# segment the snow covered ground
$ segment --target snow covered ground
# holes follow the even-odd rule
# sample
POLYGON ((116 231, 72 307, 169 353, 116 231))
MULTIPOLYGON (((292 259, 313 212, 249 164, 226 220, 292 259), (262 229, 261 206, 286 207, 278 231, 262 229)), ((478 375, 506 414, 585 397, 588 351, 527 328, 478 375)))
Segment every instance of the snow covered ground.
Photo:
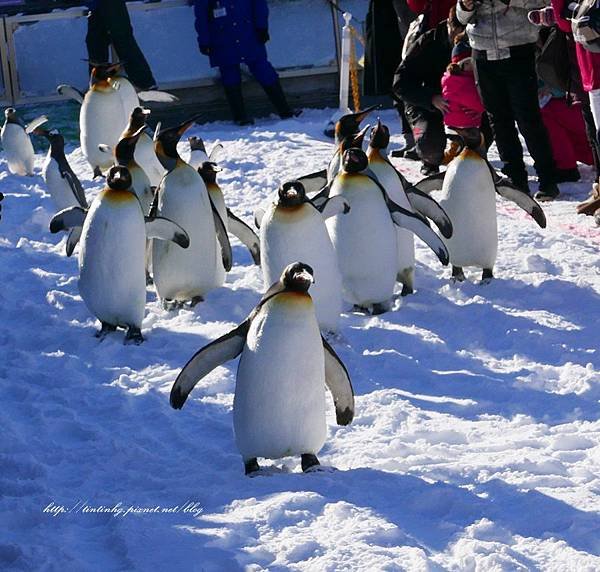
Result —
MULTIPOLYGON (((123 346, 122 331, 99 343, 93 335, 97 326, 77 292, 77 260, 64 257, 64 237, 48 233, 53 208, 40 175, 26 179, 9 174, 3 154, 0 158, 0 189, 5 195, 0 226, 0 402, 0 499, 0 569, 26 570, 577 570, 600 570, 600 361, 599 357, 600 293, 599 231, 590 217, 576 216, 574 205, 588 194, 592 173, 584 166, 584 182, 562 186, 562 199, 545 206, 549 227, 543 231, 517 207, 498 198, 499 252, 494 282, 479 286, 478 275, 468 273, 470 281, 456 286, 425 245, 418 243, 417 294, 395 302, 395 311, 371 318, 345 311, 336 348, 350 372, 357 397, 357 417, 349 427, 336 427, 331 402, 328 410, 329 436, 319 458, 338 472, 302 475, 297 458, 272 463, 272 475, 248 479, 234 444, 231 413, 236 362, 217 369, 198 385, 182 411, 171 410, 167 395, 180 368, 197 349, 240 322, 258 301, 265 285, 245 248, 234 242, 235 265, 224 286, 193 310, 163 311, 149 288, 143 346, 123 346), (124 512, 159 507, 173 512, 124 512), (91 512, 101 506, 116 507, 113 512, 91 512)), ((321 134, 330 112, 308 109, 297 121, 261 120, 247 129, 216 122, 189 132, 224 144, 226 157, 220 179, 229 207, 249 222, 255 207, 281 182, 325 166, 333 147, 321 134)), ((92 197, 99 189, 73 140, 68 158, 92 197)), ((418 163, 397 162, 410 180, 418 179, 418 163)), ((381 115, 396 133, 399 126, 390 110, 381 115)))

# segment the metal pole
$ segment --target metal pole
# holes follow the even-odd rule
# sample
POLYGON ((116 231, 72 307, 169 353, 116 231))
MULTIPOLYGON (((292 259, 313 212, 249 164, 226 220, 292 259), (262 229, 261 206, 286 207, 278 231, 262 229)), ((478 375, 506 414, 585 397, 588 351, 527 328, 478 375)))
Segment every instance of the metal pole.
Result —
POLYGON ((348 99, 349 101, 349 88, 350 66, 350 54, 352 38, 351 36, 350 23, 352 16, 350 12, 344 12, 343 17, 345 21, 345 24, 342 29, 342 45, 340 63, 340 80, 339 103, 339 110, 343 112, 349 112, 348 99))

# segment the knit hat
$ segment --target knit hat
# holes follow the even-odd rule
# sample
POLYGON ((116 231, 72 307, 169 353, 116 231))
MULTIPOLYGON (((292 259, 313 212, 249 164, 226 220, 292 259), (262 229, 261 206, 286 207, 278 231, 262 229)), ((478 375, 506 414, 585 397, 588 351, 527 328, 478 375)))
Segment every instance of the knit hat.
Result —
POLYGON ((471 48, 468 42, 469 41, 461 40, 453 47, 451 54, 451 63, 455 64, 466 58, 471 57, 471 48))

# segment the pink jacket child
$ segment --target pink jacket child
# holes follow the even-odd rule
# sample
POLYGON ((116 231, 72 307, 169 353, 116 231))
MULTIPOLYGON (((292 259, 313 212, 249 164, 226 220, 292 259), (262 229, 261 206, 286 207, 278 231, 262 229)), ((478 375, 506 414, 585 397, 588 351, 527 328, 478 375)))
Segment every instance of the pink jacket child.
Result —
POLYGON ((454 47, 452 51, 451 62, 441 80, 443 98, 447 101, 449 108, 448 112, 444 114, 444 124, 453 129, 466 129, 479 128, 484 110, 475 82, 472 66, 471 49, 467 42, 461 40, 454 47))

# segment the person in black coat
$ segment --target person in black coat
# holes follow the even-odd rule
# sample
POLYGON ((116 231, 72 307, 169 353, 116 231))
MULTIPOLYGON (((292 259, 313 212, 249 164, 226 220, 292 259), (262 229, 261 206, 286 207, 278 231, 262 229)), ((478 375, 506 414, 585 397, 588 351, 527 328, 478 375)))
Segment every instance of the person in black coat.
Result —
POLYGON ((90 9, 88 17, 88 29, 86 37, 86 44, 90 63, 104 63, 109 61, 109 48, 112 43, 124 67, 129 79, 138 90, 149 90, 157 88, 156 81, 145 57, 135 40, 127 8, 124 0, 94 0, 87 3, 90 9))
MULTIPOLYGON (((391 95, 394 73, 402 58, 402 48, 409 26, 415 15, 408 7, 406 0, 370 0, 369 6, 365 23, 365 60, 363 78, 363 94, 370 96, 391 95)), ((407 149, 414 147, 414 140, 409 123, 405 116, 403 102, 394 98, 394 105, 401 119, 402 125, 402 131, 407 149)))
POLYGON ((193 0, 198 45, 201 53, 209 57, 211 67, 219 68, 226 96, 235 122, 241 126, 253 122, 247 117, 242 96, 240 64, 244 63, 264 89, 280 117, 288 118, 297 114, 289 106, 279 81, 279 76, 267 58, 265 44, 269 41, 268 20, 268 8, 266 0, 193 0))

